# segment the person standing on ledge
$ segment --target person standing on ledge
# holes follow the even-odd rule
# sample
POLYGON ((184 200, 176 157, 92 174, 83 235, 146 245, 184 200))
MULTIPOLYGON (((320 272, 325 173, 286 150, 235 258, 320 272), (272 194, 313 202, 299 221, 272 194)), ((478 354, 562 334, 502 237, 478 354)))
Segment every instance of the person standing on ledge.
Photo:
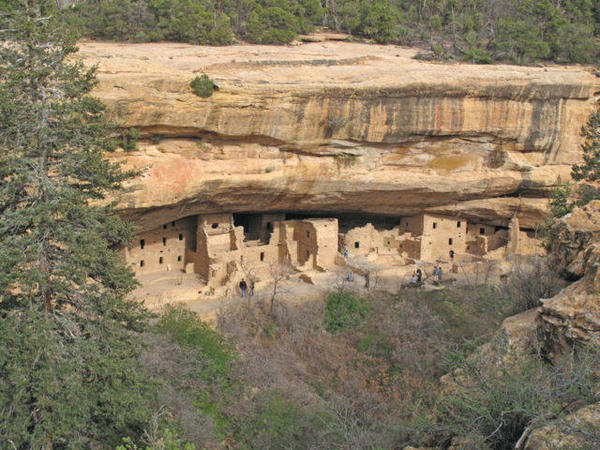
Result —
POLYGON ((255 283, 254 279, 251 279, 250 282, 250 290, 249 294, 250 296, 254 296, 254 293, 255 283))
POLYGON ((438 279, 438 281, 442 281, 443 272, 441 266, 439 266, 438 269, 437 273, 438 279))
POLYGON ((239 284, 240 289, 241 293, 241 297, 247 296, 247 284, 245 280, 246 279, 242 279, 239 284))

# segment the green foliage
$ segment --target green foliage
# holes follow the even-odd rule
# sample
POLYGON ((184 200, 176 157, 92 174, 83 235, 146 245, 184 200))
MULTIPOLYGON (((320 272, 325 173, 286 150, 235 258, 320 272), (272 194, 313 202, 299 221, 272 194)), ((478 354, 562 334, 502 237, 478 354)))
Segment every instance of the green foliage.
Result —
POLYGON ((226 344, 222 336, 216 331, 212 329, 208 323, 199 320, 197 314, 180 306, 167 306, 164 310, 155 326, 156 331, 160 334, 167 335, 177 344, 191 347, 199 351, 205 363, 204 376, 208 379, 225 381, 230 378, 235 356, 232 347, 226 344))
POLYGON ((579 181, 582 180, 592 182, 600 180, 600 109, 595 111, 582 128, 582 135, 584 138, 584 142, 582 146, 583 152, 584 163, 574 165, 572 169, 572 178, 579 181))
POLYGON ((570 184, 562 184, 559 176, 556 187, 553 188, 549 195, 550 199, 550 207, 552 218, 559 218, 569 213, 573 210, 575 203, 571 201, 572 191, 570 184))
POLYGON ((293 440, 294 436, 298 431, 296 427, 299 423, 300 409, 294 402, 286 400, 280 391, 269 391, 262 396, 254 400, 253 409, 252 413, 239 422, 236 434, 241 437, 253 448, 264 446, 268 448, 282 448, 287 446, 293 440))
POLYGON ((600 30, 600 9, 594 2, 580 1, 553 2, 549 0, 505 0, 500 9, 493 0, 444 0, 433 2, 409 0, 339 0, 335 2, 312 0, 253 0, 218 2, 206 0, 85 0, 63 11, 63 19, 71 29, 86 36, 123 41, 179 41, 202 44, 225 45, 234 42, 234 36, 254 43, 271 44, 287 44, 299 34, 311 32, 315 25, 325 25, 335 30, 370 39, 382 44, 392 43, 427 46, 435 59, 460 59, 479 64, 502 60, 525 64, 540 60, 582 63, 592 62, 598 57, 599 47, 595 34, 600 30))
POLYGON ((3 181, 0 187, 0 387, 0 433, 3 443, 11 442, 14 448, 65 448, 108 447, 116 445, 124 434, 138 438, 156 406, 153 382, 138 361, 141 345, 136 331, 143 329, 148 314, 141 305, 125 298, 135 285, 132 273, 121 261, 116 250, 129 240, 130 227, 121 221, 110 204, 102 206, 130 175, 104 157, 114 131, 103 119, 104 105, 89 95, 96 82, 93 68, 88 70, 70 57, 76 51, 69 34, 56 20, 56 1, 42 0, 34 3, 16 0, 3 3, 0 24, 5 42, 0 48, 0 177, 3 181))
POLYGON ((122 444, 117 446, 115 450, 195 450, 196 448, 193 444, 186 442, 180 438, 176 432, 168 428, 164 429, 166 430, 161 431, 160 436, 153 439, 152 445, 140 446, 137 445, 132 438, 126 437, 122 439, 122 444))
POLYGON ((346 290, 342 290, 331 294, 326 298, 326 310, 325 327, 327 331, 334 333, 345 330, 349 328, 355 327, 361 323, 367 316, 371 309, 368 299, 364 298, 358 298, 352 293, 346 290))
POLYGON ((195 94, 201 97, 206 98, 210 97, 213 93, 215 88, 213 81, 205 74, 200 75, 202 76, 197 76, 190 82, 190 86, 195 94))
POLYGON ((122 138, 122 148, 127 152, 131 152, 137 150, 137 144, 141 135, 139 130, 136 128, 129 128, 123 131, 121 136, 122 138))

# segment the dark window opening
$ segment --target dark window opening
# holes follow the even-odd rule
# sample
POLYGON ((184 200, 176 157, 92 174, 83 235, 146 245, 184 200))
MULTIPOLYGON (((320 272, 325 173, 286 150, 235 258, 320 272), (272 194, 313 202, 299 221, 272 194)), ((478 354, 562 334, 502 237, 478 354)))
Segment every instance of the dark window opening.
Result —
POLYGON ((433 229, 436 229, 437 227, 437 223, 435 222, 433 222, 433 229))
POLYGON ((145 244, 145 240, 143 239, 141 239, 140 242, 140 248, 143 249, 144 249, 145 244))
POLYGON ((163 225, 163 229, 167 229, 167 225, 165 225, 167 224, 163 225))
POLYGON ((144 260, 140 260, 140 264, 139 262, 140 267, 143 267, 144 265, 144 260))
POLYGON ((178 236, 179 241, 182 241, 183 239, 183 234, 180 233, 178 236))
POLYGON ((453 244, 453 239, 451 238, 448 239, 448 244, 451 245, 453 244))
POLYGON ((163 257, 159 257, 159 264, 163 264, 163 257))
POLYGON ((218 223, 214 223, 210 226, 214 229, 218 228, 219 223, 218 225, 218 223))
POLYGON ((264 252, 261 252, 260 255, 260 261, 264 261, 264 256, 265 256, 264 252))
POLYGON ((175 221, 174 221, 172 222, 171 223, 172 227, 175 227, 175 221))
POLYGON ((455 254, 453 250, 450 250, 449 255, 452 260, 454 258, 454 254, 455 254))
POLYGON ((354 243, 354 246, 357 250, 360 246, 360 245, 358 241, 354 243))
POLYGON ((306 231, 306 237, 309 238, 310 236, 310 231, 306 231))
POLYGON ((459 221, 457 221, 457 228, 460 228, 461 226, 461 222, 459 221))
POLYGON ((166 246, 167 239, 165 238, 167 237, 163 237, 162 240, 163 246, 166 246))
POLYGON ((485 228, 481 227, 479 231, 480 235, 485 235, 485 228))
POLYGON ((180 262, 182 261, 182 257, 180 254, 177 258, 177 261, 180 262))
POLYGON ((267 222, 266 227, 266 228, 268 232, 272 232, 273 230, 273 226, 272 222, 267 222))
POLYGON ((310 257, 310 251, 307 250, 306 253, 306 258, 309 259, 310 257))

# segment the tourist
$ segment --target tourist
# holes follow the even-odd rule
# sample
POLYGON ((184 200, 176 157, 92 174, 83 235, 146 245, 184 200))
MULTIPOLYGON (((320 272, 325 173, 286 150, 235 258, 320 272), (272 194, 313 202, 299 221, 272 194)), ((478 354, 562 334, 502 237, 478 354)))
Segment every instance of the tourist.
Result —
POLYGON ((353 282, 354 281, 354 277, 352 272, 349 272, 347 276, 347 280, 350 282, 353 282))
POLYGON ((412 277, 411 275, 410 283, 412 284, 416 284, 417 282, 417 277, 416 273, 413 272, 412 277))
POLYGON ((438 270, 437 266, 434 266, 433 275, 434 280, 437 279, 438 275, 438 270))
POLYGON ((240 289, 241 293, 241 297, 247 296, 247 284, 245 280, 243 279, 242 279, 239 284, 240 289))
POLYGON ((249 291, 250 296, 254 296, 254 293, 255 283, 254 279, 251 279, 250 282, 250 293, 249 291))
POLYGON ((343 251, 344 249, 344 258, 345 258, 347 262, 349 258, 348 248, 345 244, 343 251))
POLYGON ((443 274, 441 266, 439 266, 438 269, 437 273, 438 279, 438 281, 442 282, 442 278, 443 274))
POLYGON ((417 282, 419 282, 419 284, 422 280, 422 272, 420 268, 418 268, 416 272, 417 278, 417 282))

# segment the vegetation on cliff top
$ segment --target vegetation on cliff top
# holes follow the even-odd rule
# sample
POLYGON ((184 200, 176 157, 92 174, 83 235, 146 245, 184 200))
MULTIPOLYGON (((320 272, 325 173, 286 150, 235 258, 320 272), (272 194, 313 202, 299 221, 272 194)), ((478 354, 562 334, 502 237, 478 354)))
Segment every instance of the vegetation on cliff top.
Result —
POLYGON ((600 3, 584 0, 557 1, 553 0, 448 0, 429 2, 409 0, 125 0, 80 0, 64 11, 65 20, 83 36, 121 41, 146 42, 167 40, 200 44, 223 45, 231 44, 237 38, 260 44, 283 44, 291 42, 298 34, 311 32, 315 26, 326 26, 332 30, 348 33, 356 38, 367 38, 383 44, 393 43, 403 45, 424 47, 429 50, 421 57, 437 59, 455 59, 481 63, 507 61, 522 64, 544 61, 590 63, 598 56, 599 47, 596 35, 600 29, 600 3))

